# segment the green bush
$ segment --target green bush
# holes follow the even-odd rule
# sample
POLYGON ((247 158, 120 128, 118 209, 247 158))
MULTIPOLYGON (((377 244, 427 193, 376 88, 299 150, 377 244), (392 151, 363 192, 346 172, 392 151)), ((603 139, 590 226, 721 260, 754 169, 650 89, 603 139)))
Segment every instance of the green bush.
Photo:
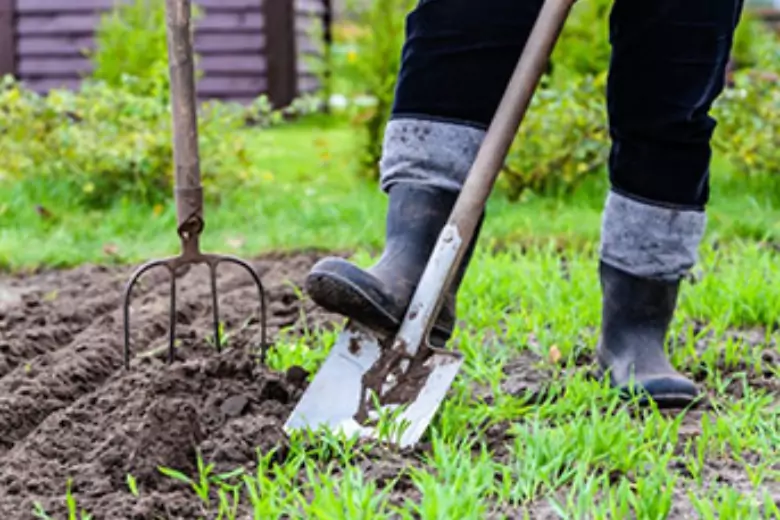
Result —
POLYGON ((713 148, 734 165, 740 174, 750 176, 773 174, 780 174, 780 90, 777 86, 780 82, 780 76, 771 72, 755 71, 737 72, 734 77, 735 88, 727 89, 714 106, 713 114, 718 123, 713 140, 713 148))
POLYGON ((575 3, 565 24, 551 57, 554 82, 558 85, 586 76, 595 76, 607 70, 609 63, 611 48, 609 42, 608 19, 614 0, 582 0, 575 3))
MULTIPOLYGON (((136 204, 162 204, 171 201, 173 186, 173 161, 168 62, 164 2, 136 0, 128 4, 121 3, 103 20, 98 30, 96 51, 91 56, 95 65, 94 74, 76 91, 54 90, 43 96, 28 90, 11 77, 5 78, 0 86, 0 181, 14 183, 38 196, 89 209, 103 209, 124 198, 136 204)), ((202 183, 206 200, 216 204, 221 193, 252 181, 248 174, 252 167, 245 129, 248 123, 258 127, 268 127, 282 122, 285 115, 308 113, 317 108, 303 98, 284 111, 274 111, 264 95, 248 107, 218 102, 204 103, 199 111, 199 134, 202 183)))
MULTIPOLYGON (((139 94, 141 80, 129 77, 122 78, 116 87, 95 80, 87 81, 79 91, 53 90, 46 97, 27 90, 9 76, 0 87, 0 180, 27 184, 31 189, 46 190, 49 197, 54 193, 71 204, 92 209, 102 209, 125 197, 135 203, 153 204, 166 203, 172 195, 173 177, 172 125, 169 104, 158 97, 139 94)), ((272 111, 266 97, 261 97, 250 107, 220 103, 204 103, 199 114, 199 133, 202 181, 206 200, 217 203, 220 192, 236 188, 250 180, 246 174, 252 167, 246 133, 246 122, 249 117, 259 126, 271 126, 284 120, 281 113, 272 111)), ((293 106, 303 112, 309 107, 299 103, 293 106)))
POLYGON ((780 82, 780 37, 756 15, 746 11, 736 33, 733 51, 734 70, 732 74, 733 88, 727 88, 714 105, 712 113, 717 122, 713 140, 713 149, 734 166, 739 175, 752 176, 775 175, 780 173, 780 91, 777 86, 780 82))
POLYGON ((753 12, 745 11, 735 34, 735 39, 732 51, 733 65, 738 69, 752 69, 780 71, 780 41, 776 33, 753 12))
POLYGON ((516 200, 528 191, 549 195, 562 195, 575 189, 589 176, 603 169, 609 150, 609 139, 604 88, 611 50, 608 37, 608 17, 614 0, 586 0, 575 4, 551 56, 552 72, 543 78, 511 147, 501 174, 501 183, 510 199, 516 200))
MULTIPOLYGON (((134 0, 130 2, 119 2, 109 11, 102 15, 95 34, 95 50, 88 53, 93 67, 92 78, 106 82, 109 86, 128 88, 128 83, 122 80, 127 76, 139 79, 131 84, 138 94, 157 96, 167 99, 169 95, 169 85, 165 2, 157 0, 134 0)), ((195 10, 196 19, 199 11, 195 10)))
MULTIPOLYGON (((168 106, 158 98, 137 94, 141 81, 129 77, 120 80, 118 88, 102 82, 87 81, 79 91, 53 90, 46 97, 27 90, 11 78, 7 78, 0 88, 0 135, 0 177, 15 182, 31 182, 47 189, 56 190, 74 204, 92 208, 104 208, 120 197, 129 197, 139 203, 159 203, 170 197, 172 172, 171 122, 168 106)), ((208 110, 202 117, 203 170, 204 184, 211 195, 215 194, 213 180, 217 171, 221 172, 220 183, 224 184, 226 175, 223 163, 226 152, 231 157, 240 156, 240 144, 222 144, 222 140, 214 138, 239 129, 243 122, 238 114, 208 110)))
POLYGON ((418 0, 377 0, 370 2, 348 0, 347 10, 361 28, 351 34, 350 49, 338 72, 349 86, 348 96, 365 95, 373 99, 373 103, 359 108, 353 120, 361 132, 360 172, 366 177, 377 180, 379 174, 378 163, 381 155, 384 132, 391 110, 405 32, 405 17, 418 0))
POLYGON ((561 195, 577 187, 587 176, 603 168, 609 149, 607 117, 603 100, 603 89, 606 75, 603 71, 600 75, 578 77, 562 87, 552 86, 539 89, 532 100, 525 118, 512 144, 502 172, 502 184, 506 186, 510 199, 517 199, 527 190, 539 193, 561 195))

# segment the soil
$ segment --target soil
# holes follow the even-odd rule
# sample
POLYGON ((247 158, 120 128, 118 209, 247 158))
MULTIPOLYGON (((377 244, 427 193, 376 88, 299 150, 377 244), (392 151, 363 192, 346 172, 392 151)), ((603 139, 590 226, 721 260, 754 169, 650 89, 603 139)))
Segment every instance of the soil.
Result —
MULTIPOLYGON (((123 365, 121 294, 131 270, 125 267, 84 266, 66 271, 49 271, 14 277, 0 277, 0 519, 31 519, 37 502, 54 518, 66 518, 65 483, 70 478, 80 506, 100 519, 198 518, 201 513, 190 489, 157 471, 160 465, 193 475, 198 453, 220 473, 241 466, 251 469, 259 453, 275 449, 280 459, 285 456, 286 438, 281 426, 304 389, 305 371, 296 368, 283 375, 269 371, 253 359, 260 341, 258 319, 251 317, 258 305, 257 290, 245 271, 227 266, 219 268, 220 317, 232 334, 221 354, 207 341, 212 331, 210 291, 206 269, 194 269, 177 280, 176 363, 170 365, 164 360, 168 338, 169 275, 160 269, 149 272, 132 295, 131 340, 135 354, 155 352, 135 359, 129 372, 123 365), (128 493, 127 474, 132 474, 144 492, 139 500, 128 493)), ((282 333, 300 334, 305 330, 340 325, 342 318, 326 313, 296 293, 306 273, 319 256, 316 252, 266 256, 249 262, 262 278, 268 303, 268 339, 272 342, 282 333)), ((505 367, 504 392, 527 396, 530 402, 542 399, 550 371, 529 351, 505 367)), ((420 464, 420 455, 430 448, 423 446, 411 452, 373 451, 360 464, 368 479, 384 487, 405 468, 420 464)), ((741 487, 747 480, 741 467, 711 463, 705 478, 741 487)), ((403 477, 394 484, 392 498, 394 503, 419 499, 419 491, 403 477)), ((487 443, 498 455, 511 440, 501 424, 487 431, 487 443)), ((767 374, 751 374, 750 383, 778 396, 780 385, 767 374)), ((555 518, 545 500, 525 510, 534 518, 555 518)), ((683 430, 695 436, 697 415, 686 418, 683 430)), ((489 391, 475 387, 474 397, 489 402, 493 397, 489 391)), ((680 500, 680 518, 691 513, 690 505, 680 500)), ((768 361, 777 363, 776 347, 767 348, 768 361)), ((583 354, 576 364, 587 365, 591 360, 583 354)), ((519 511, 500 510, 511 518, 519 511)))
MULTIPOLYGON (((196 268, 177 278, 177 362, 170 365, 165 361, 166 348, 157 349, 161 355, 135 358, 129 371, 123 367, 121 295, 131 269, 85 266, 73 270, 45 272, 26 277, 0 278, 0 440, 0 519, 31 518, 36 501, 56 519, 65 516, 65 483, 70 476, 81 506, 99 518, 197 518, 191 493, 156 469, 161 465, 193 475, 198 452, 220 472, 257 461, 257 451, 284 448, 286 437, 280 428, 301 392, 305 374, 292 369, 289 375, 271 373, 252 358, 260 344, 258 309, 258 291, 245 271, 226 265, 219 267, 220 316, 227 330, 238 328, 219 355, 207 340, 213 331, 207 270, 196 268), (132 474, 146 493, 140 502, 127 492, 126 474, 132 474)), ((317 256, 312 254, 266 256, 251 263, 263 280, 268 306, 267 336, 271 341, 282 329, 294 333, 340 323, 340 318, 323 312, 295 293, 317 256)), ((133 354, 168 345, 169 275, 160 268, 146 274, 132 296, 131 339, 133 354)))

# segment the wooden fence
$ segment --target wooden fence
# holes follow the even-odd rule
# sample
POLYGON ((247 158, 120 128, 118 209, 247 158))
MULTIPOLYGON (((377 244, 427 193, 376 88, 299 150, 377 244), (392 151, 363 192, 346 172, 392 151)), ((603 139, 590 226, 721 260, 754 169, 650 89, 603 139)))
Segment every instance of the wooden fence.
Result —
POLYGON ((758 8, 754 9, 756 13, 776 31, 780 36, 780 9, 771 7, 765 8, 758 8))
MULTIPOLYGON (((205 14, 195 25, 195 50, 200 56, 199 68, 203 75, 198 84, 198 93, 201 98, 248 102, 266 93, 275 106, 285 106, 297 96, 317 89, 317 81, 303 57, 317 50, 311 29, 319 22, 330 24, 330 0, 192 0, 205 14)), ((53 88, 76 88, 83 77, 91 71, 91 64, 83 50, 94 48, 94 32, 101 16, 120 0, 0 0, 0 76, 10 73, 35 91, 44 93, 53 88)))

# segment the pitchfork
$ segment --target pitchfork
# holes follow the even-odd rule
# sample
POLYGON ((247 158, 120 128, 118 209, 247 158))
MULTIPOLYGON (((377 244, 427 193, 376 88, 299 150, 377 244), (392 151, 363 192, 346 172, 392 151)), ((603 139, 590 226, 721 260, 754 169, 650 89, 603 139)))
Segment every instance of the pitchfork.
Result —
POLYGON ((206 264, 210 272, 215 347, 221 350, 217 288, 217 266, 223 262, 237 264, 249 272, 259 291, 261 318, 261 362, 265 362, 267 348, 266 335, 266 301, 265 292, 259 276, 248 263, 234 256, 203 253, 200 249, 200 236, 205 224, 203 214, 203 191, 201 186, 198 143, 198 136, 191 26, 191 0, 166 0, 168 49, 173 130, 173 146, 175 169, 175 194, 178 226, 177 230, 181 243, 181 252, 179 256, 150 261, 138 267, 125 286, 123 302, 124 318, 124 362, 127 369, 130 364, 130 331, 129 327, 130 295, 134 285, 143 273, 155 267, 166 267, 170 274, 170 309, 168 362, 172 363, 175 356, 174 350, 176 315, 176 272, 181 267, 194 264, 206 264))

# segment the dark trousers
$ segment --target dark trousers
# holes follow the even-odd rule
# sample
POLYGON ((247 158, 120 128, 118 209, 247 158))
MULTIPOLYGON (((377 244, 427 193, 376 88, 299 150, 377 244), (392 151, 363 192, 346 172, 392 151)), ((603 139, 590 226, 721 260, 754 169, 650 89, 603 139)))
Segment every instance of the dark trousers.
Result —
MULTIPOLYGON (((614 191, 635 199, 686 209, 703 209, 709 198, 710 139, 716 124, 708 113, 712 103, 724 88, 725 72, 734 34, 743 6, 743 0, 615 0, 609 22, 612 50, 607 91, 607 104, 612 142, 609 164, 610 180, 614 191)), ((542 4, 541 0, 421 0, 408 17, 406 37, 392 117, 409 116, 456 122, 487 128, 542 4)))

